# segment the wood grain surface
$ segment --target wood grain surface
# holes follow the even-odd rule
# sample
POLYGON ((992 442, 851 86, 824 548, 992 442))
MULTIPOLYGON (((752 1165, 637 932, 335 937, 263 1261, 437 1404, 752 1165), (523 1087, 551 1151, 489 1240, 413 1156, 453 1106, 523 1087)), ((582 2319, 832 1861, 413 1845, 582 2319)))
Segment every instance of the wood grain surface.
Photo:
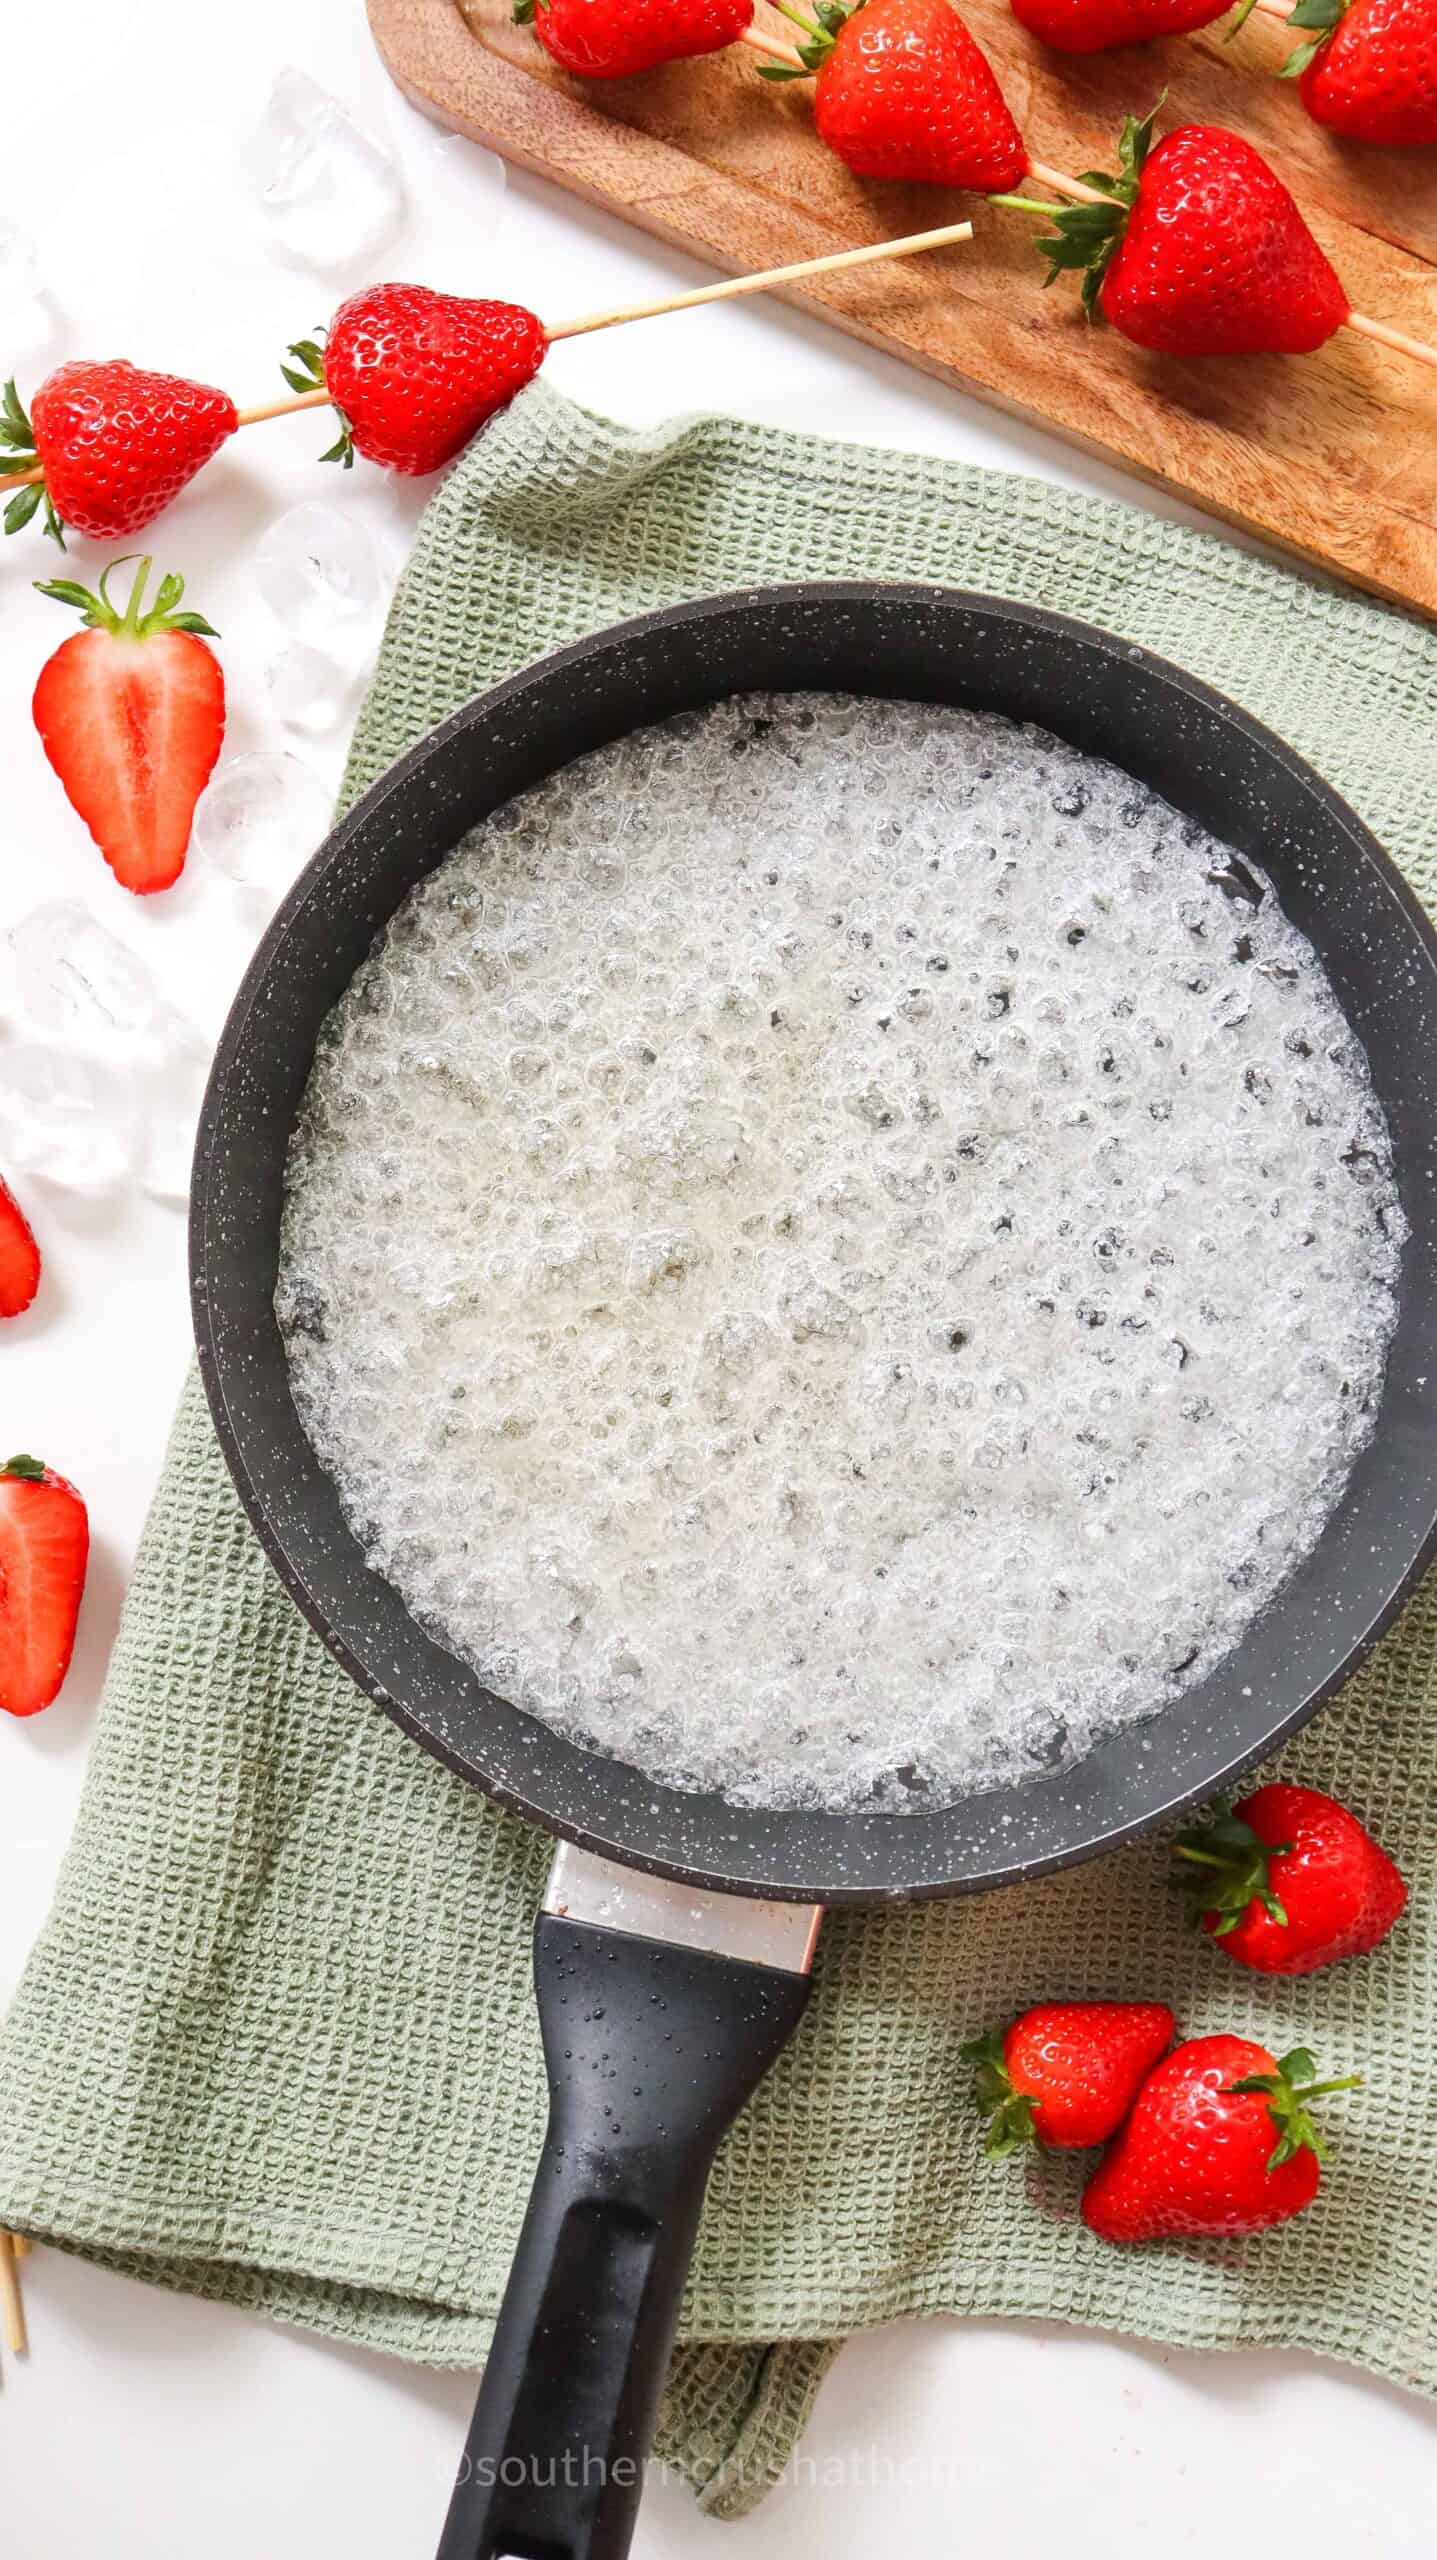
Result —
MULTIPOLYGON (((581 85, 557 71, 505 0, 367 0, 374 37, 397 84, 421 111, 679 247, 731 271, 752 270, 973 215, 978 235, 971 247, 807 284, 792 296, 856 336, 1185 495, 1206 509, 1382 594, 1437 616, 1437 374, 1344 331, 1315 356, 1184 362, 1149 355, 1083 320, 1070 284, 1046 292, 1024 220, 946 191, 859 182, 816 140, 807 83, 770 87, 742 48, 624 82, 581 85)), ((1437 340, 1437 153, 1347 145, 1318 128, 1272 71, 1291 43, 1281 24, 1258 15, 1229 46, 1216 31, 1080 60, 1048 53, 1011 18, 1005 0, 973 0, 964 13, 993 62, 1034 157, 1072 172, 1110 164, 1122 115, 1168 90, 1162 125, 1195 120, 1232 124, 1254 141, 1292 187, 1357 308, 1429 342, 1437 340)), ((761 5, 761 22, 780 33, 785 23, 761 5)))

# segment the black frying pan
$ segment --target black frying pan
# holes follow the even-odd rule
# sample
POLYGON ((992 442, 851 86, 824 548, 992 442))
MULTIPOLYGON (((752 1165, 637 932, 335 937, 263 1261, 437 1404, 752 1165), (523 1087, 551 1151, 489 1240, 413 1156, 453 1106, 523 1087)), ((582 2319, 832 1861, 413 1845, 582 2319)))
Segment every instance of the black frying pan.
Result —
POLYGON ((1138 649, 1027 606, 924 588, 832 584, 757 591, 678 607, 573 645, 470 702, 397 763, 323 845, 279 911, 236 998, 211 1075, 197 1142, 191 1209, 192 1296, 200 1363, 221 1442, 254 1526, 293 1597, 357 1683, 449 1767, 565 1840, 536 1931, 536 1975, 551 2087, 551 2125, 441 2548, 441 2560, 619 2560, 627 2546, 708 2168, 720 2136, 802 2013, 819 1906, 978 1890, 1082 1859, 1184 1808, 1272 1749, 1336 1689, 1397 1610, 1437 1540, 1437 936, 1372 837, 1298 756, 1227 701, 1138 649), (1035 721, 1125 768, 1269 870, 1289 916, 1310 937, 1369 1056, 1411 1229, 1379 1423, 1317 1548, 1266 1608, 1236 1652, 1153 1722, 1141 1750, 1121 1735, 1056 1777, 922 1814, 763 1812, 671 1789, 536 1725, 429 1639, 363 1557, 295 1416, 273 1306, 286 1149, 322 1022, 393 910, 478 819, 572 757, 679 710, 748 688, 847 690, 964 705, 1035 721))

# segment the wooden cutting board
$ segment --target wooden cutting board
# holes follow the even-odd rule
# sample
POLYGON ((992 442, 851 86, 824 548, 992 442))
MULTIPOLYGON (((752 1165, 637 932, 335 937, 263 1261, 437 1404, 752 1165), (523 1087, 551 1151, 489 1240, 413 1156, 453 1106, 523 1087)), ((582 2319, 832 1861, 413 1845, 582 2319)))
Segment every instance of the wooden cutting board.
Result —
MULTIPOLYGON (((1150 356, 1081 318, 1075 289, 1062 282, 1046 293, 1023 218, 969 200, 979 235, 970 247, 812 283, 792 295, 860 338, 1186 496, 1208 510, 1382 594, 1437 615, 1437 374, 1344 331, 1316 356, 1188 362, 1150 356)), ((510 0, 367 0, 374 35, 396 83, 428 115, 691 253, 732 271, 753 270, 953 220, 965 201, 943 191, 859 182, 819 143, 812 129, 808 84, 766 85, 743 48, 620 83, 581 85, 555 70, 530 32, 511 23, 510 0)), ((1034 157, 1073 172, 1110 165, 1121 116, 1168 89, 1163 123, 1199 120, 1235 125, 1254 141, 1293 188, 1356 307, 1428 342, 1437 341, 1437 151, 1386 151, 1340 143, 1310 121, 1290 87, 1270 77, 1292 42, 1279 22, 1258 15, 1229 46, 1217 31, 1080 60, 1049 54, 1015 23, 1004 0, 971 0, 964 13, 995 67, 1034 157)), ((760 6, 761 22, 781 33, 785 23, 760 6)))

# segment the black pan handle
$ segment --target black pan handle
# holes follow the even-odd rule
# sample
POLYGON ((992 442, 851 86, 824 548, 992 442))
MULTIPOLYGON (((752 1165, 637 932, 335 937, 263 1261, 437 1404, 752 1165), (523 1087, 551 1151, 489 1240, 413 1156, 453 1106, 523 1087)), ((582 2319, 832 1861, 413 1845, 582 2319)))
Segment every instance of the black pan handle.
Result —
POLYGON ((806 1975, 544 1914, 535 1925, 535 1976, 551 2099, 547 2135, 439 2549, 438 2560, 622 2560, 628 2549, 707 2179, 720 2138, 797 2025, 810 1989, 806 1975))

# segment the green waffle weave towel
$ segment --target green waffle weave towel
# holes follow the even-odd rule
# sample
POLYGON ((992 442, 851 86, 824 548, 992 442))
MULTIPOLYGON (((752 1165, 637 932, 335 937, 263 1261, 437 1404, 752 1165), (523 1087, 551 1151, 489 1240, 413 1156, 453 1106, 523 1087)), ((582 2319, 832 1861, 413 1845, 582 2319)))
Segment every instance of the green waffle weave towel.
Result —
MULTIPOLYGON (((1412 1878, 1412 1910, 1380 1956, 1288 1985, 1253 1980, 1179 1924, 1156 1840, 1029 1888, 828 1924, 806 2026, 727 2143, 710 2194, 660 2446, 719 2514, 751 2505, 785 2461, 840 2333, 906 2313, 1046 2314, 1184 2345, 1304 2344, 1417 2388, 1437 2387, 1437 2075, 1437 1578, 1363 1673, 1280 1763, 1353 1801, 1412 1878), (988 2165, 979 2157, 959 2044, 1035 1995, 1165 1995, 1190 2032, 1227 2026, 1371 2076, 1336 2128, 1336 2158, 1316 2211, 1255 2243, 1104 2249, 1075 2220, 1079 2164, 988 2165)), ((0 2220, 113 2267, 436 2364, 481 2361, 524 2203, 544 2110, 527 1943, 549 1847, 435 1765, 348 1684, 292 1609, 245 1527, 194 1384, 184 1400, 116 1648, 73 1851, 0 2042, 0 2220)), ((1437 636, 1381 607, 1277 571, 1219 541, 1031 481, 706 419, 630 434, 535 386, 488 430, 438 492, 423 522, 352 753, 348 797, 471 691, 575 635, 687 595, 811 575, 925 578, 1055 605, 1171 656, 1281 730, 1341 787, 1429 897, 1437 883, 1437 636)))

